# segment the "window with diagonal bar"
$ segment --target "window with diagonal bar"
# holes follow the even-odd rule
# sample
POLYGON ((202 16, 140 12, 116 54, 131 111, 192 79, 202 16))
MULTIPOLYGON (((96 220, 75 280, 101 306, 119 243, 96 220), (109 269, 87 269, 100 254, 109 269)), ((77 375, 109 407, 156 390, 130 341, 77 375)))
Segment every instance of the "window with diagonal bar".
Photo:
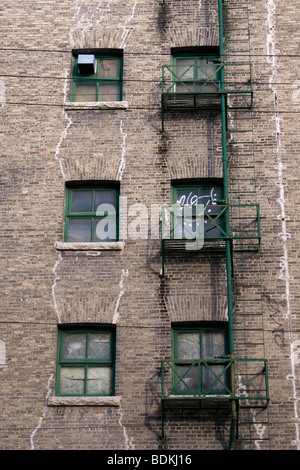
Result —
POLYGON ((173 59, 172 76, 173 74, 173 91, 177 93, 199 93, 218 92, 220 89, 219 79, 220 65, 217 57, 208 57, 198 56, 194 57, 188 56, 179 57, 175 56, 173 59))
POLYGON ((196 238, 203 234, 199 232, 204 230, 204 238, 222 238, 226 236, 225 230, 224 215, 226 208, 222 203, 222 187, 217 184, 215 185, 173 185, 172 190, 172 205, 175 205, 172 215, 173 219, 172 234, 172 238, 177 239, 186 239, 196 238), (203 205, 202 213, 197 212, 197 206, 203 205), (200 222, 200 215, 204 216, 204 227, 200 222))
POLYGON ((173 391, 175 394, 190 395, 209 395, 230 394, 230 376, 229 371, 230 361, 226 359, 228 353, 227 348, 227 329, 197 329, 173 329, 173 391))

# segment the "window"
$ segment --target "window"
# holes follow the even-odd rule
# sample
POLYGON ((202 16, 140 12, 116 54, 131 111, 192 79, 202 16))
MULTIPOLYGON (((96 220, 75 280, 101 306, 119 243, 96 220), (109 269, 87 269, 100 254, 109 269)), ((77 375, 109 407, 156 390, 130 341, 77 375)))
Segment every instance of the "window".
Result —
POLYGON ((224 220, 223 213, 225 209, 222 205, 222 187, 218 184, 214 185, 198 184, 187 184, 185 185, 174 185, 172 188, 172 204, 176 204, 180 207, 175 211, 173 219, 173 238, 186 238, 191 239, 200 235, 201 229, 197 215, 196 208, 197 204, 204 204, 204 238, 222 238, 224 235, 224 220), (185 215, 186 208, 190 208, 190 214, 185 215))
POLYGON ((72 96, 72 101, 79 102, 116 101, 122 100, 122 57, 119 55, 76 54, 73 59, 73 73, 72 96))
POLYGON ((173 358, 175 361, 175 367, 173 377, 173 386, 176 393, 189 395, 192 394, 201 395, 210 394, 228 394, 230 389, 229 382, 229 370, 225 368, 229 363, 225 360, 228 353, 227 339, 228 330, 224 328, 174 328, 172 331, 172 341, 173 358))
POLYGON ((107 396, 114 395, 115 346, 115 330, 108 328, 100 328, 80 329, 75 327, 72 329, 58 329, 58 353, 57 368, 56 395, 63 396, 107 396))
POLYGON ((118 237, 118 207, 119 193, 118 189, 104 186, 72 186, 66 188, 66 206, 65 229, 65 242, 94 242, 117 241, 118 237))
POLYGON ((199 56, 186 55, 182 56, 173 56, 174 84, 174 91, 180 93, 211 92, 219 91, 219 60, 217 56, 199 56))

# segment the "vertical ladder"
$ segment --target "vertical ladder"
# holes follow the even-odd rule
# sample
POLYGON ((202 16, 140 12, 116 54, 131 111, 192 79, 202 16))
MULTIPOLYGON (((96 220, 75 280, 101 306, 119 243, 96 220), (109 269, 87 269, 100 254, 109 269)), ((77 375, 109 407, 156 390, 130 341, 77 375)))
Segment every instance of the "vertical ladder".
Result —
MULTIPOLYGON (((236 371, 236 382, 237 395, 241 397, 238 404, 238 412, 239 444, 245 449, 268 449, 270 445, 270 440, 268 408, 265 400, 247 400, 255 388, 258 396, 265 396, 266 392, 261 369, 265 363, 258 360, 265 358, 265 349, 263 316, 260 249, 252 249, 243 240, 237 243, 234 239, 231 248, 232 279, 231 279, 233 295, 232 303, 233 327, 233 336, 235 357, 253 359, 253 362, 237 362, 236 371)), ((241 97, 227 94, 226 115, 227 121, 226 138, 229 204, 234 205, 257 204, 255 165, 252 100, 250 105, 241 97)), ((224 63, 249 63, 250 75, 252 71, 251 66, 249 15, 248 0, 232 1, 223 0, 224 63)), ((224 76, 225 83, 236 83, 237 86, 247 79, 247 72, 233 67, 225 67, 224 76)), ((241 213, 241 219, 236 213, 231 215, 230 222, 233 228, 244 224, 245 229, 256 221, 250 217, 245 219, 241 213)))

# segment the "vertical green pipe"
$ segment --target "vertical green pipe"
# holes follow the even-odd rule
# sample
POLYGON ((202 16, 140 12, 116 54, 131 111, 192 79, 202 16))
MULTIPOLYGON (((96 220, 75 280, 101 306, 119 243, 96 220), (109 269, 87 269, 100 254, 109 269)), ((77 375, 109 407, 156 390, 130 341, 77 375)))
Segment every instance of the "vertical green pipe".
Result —
POLYGON ((164 424, 164 400, 163 402, 164 394, 164 363, 162 360, 162 370, 161 375, 162 373, 161 391, 161 430, 162 434, 161 439, 163 443, 165 441, 164 424))
MULTIPOLYGON (((226 250, 226 261, 227 283, 228 312, 229 334, 229 353, 234 353, 233 334, 232 302, 232 285, 231 281, 232 277, 231 264, 231 249, 229 235, 230 237, 229 220, 229 208, 225 212, 226 250)), ((226 106, 226 97, 224 91, 224 67, 221 67, 220 76, 221 89, 223 92, 221 95, 221 116, 222 138, 222 149, 223 171, 223 196, 226 204, 229 204, 228 189, 227 153, 227 129, 226 106)), ((224 64, 224 55, 223 32, 223 15, 222 6, 223 0, 218 0, 219 31, 219 51, 221 64, 224 64)))
POLYGON ((164 66, 162 66, 162 82, 161 99, 161 113, 162 129, 161 133, 164 134, 164 102, 163 98, 164 90, 164 66))

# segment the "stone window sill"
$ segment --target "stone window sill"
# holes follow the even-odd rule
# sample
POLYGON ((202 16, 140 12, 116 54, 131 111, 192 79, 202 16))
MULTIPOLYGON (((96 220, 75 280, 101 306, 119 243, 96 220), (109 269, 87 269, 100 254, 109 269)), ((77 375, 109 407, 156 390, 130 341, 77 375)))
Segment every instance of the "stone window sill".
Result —
POLYGON ((120 406, 121 396, 113 396, 91 397, 64 397, 54 396, 48 398, 47 405, 50 406, 99 406, 118 407, 120 406))
POLYGON ((67 102, 65 106, 65 110, 67 111, 78 110, 108 110, 127 109, 128 107, 128 102, 126 101, 108 101, 106 102, 67 102))
POLYGON ((61 242, 55 242, 55 248, 60 251, 122 251, 124 247, 124 242, 119 241, 117 242, 61 242))

